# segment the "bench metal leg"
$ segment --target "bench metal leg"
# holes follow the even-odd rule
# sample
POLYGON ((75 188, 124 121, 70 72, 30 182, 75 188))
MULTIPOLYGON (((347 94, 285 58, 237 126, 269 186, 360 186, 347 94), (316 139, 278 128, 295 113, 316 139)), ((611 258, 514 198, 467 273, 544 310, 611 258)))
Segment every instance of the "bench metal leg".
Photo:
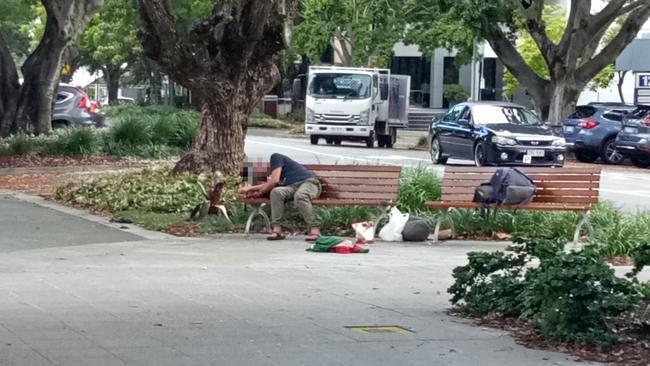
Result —
POLYGON ((265 203, 260 205, 257 209, 252 212, 249 217, 246 224, 244 232, 247 237, 250 233, 250 229, 253 219, 254 221, 255 216, 260 215, 264 220, 267 231, 270 232, 271 230, 271 222, 268 216, 264 210, 263 209, 266 205, 265 203))
POLYGON ((223 205, 217 205, 213 207, 215 207, 219 210, 230 223, 232 223, 231 219, 230 219, 225 206, 223 205))
MULTIPOLYGON (((439 235, 441 224, 443 220, 448 218, 449 213, 451 210, 451 208, 446 208, 438 218, 435 227, 433 235, 433 243, 435 243, 439 241, 439 235)), ((452 231, 453 233, 453 228, 452 231)))
POLYGON ((576 228, 574 233, 573 244, 576 245, 578 244, 580 237, 580 233, 583 226, 588 222, 590 214, 590 211, 588 211, 584 213, 582 218, 578 224, 576 228))

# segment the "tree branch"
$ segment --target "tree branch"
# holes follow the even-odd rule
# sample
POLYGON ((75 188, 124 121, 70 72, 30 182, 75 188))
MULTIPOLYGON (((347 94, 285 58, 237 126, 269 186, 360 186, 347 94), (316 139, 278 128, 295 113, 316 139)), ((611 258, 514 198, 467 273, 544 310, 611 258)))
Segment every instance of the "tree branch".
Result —
POLYGON ((591 5, 591 1, 581 0, 572 0, 571 5, 571 9, 568 20, 566 29, 559 44, 558 44, 556 56, 558 56, 558 60, 554 60, 554 62, 561 62, 563 57, 566 61, 563 64, 570 64, 576 61, 580 52, 574 49, 578 39, 582 38, 586 38, 586 34, 582 25, 590 15, 591 5))
POLYGON ((590 80, 606 66, 614 62, 618 56, 635 38, 642 26, 650 17, 650 5, 631 14, 622 25, 619 33, 601 52, 582 65, 576 72, 578 79, 590 80))
POLYGON ((526 18, 524 23, 528 32, 537 45, 548 66, 550 66, 556 53, 556 46, 549 38, 546 32, 546 25, 542 18, 544 5, 544 1, 534 1, 529 8, 524 10, 523 12, 526 18))
POLYGON ((526 62, 508 38, 498 26, 491 26, 486 34, 486 38, 495 52, 503 63, 513 75, 520 83, 529 87, 529 92, 536 100, 540 100, 544 98, 544 92, 549 82, 538 75, 526 62))

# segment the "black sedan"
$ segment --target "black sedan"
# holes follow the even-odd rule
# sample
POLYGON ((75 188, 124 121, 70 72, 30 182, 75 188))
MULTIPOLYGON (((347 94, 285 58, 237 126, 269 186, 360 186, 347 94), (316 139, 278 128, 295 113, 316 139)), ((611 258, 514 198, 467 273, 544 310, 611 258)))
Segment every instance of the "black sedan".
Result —
POLYGON ((470 102, 458 104, 451 108, 443 118, 432 123, 429 130, 429 147, 433 163, 445 164, 448 158, 465 159, 472 159, 477 166, 496 165, 518 165, 563 166, 566 154, 566 144, 564 138, 558 136, 538 119, 536 115, 524 107, 516 104, 500 102, 470 102))

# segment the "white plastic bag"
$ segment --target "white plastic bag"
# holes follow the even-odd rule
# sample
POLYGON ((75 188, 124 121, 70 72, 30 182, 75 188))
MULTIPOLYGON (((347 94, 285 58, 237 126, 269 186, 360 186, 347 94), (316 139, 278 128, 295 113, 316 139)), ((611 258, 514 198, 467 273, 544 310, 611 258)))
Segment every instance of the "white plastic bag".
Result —
POLYGON ((403 241, 402 234, 403 229, 409 218, 409 213, 403 214, 395 207, 390 210, 389 216, 389 221, 380 231, 379 236, 382 240, 387 241, 403 241))

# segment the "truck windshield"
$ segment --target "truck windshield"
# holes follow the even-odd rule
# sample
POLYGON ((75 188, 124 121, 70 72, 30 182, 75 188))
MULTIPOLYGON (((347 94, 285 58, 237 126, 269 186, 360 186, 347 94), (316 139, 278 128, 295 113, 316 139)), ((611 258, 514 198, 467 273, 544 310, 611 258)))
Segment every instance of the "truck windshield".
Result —
POLYGON ((360 74, 328 73, 319 73, 314 75, 309 85, 309 95, 318 98, 339 98, 362 99, 369 98, 372 88, 372 80, 370 75, 360 74))

